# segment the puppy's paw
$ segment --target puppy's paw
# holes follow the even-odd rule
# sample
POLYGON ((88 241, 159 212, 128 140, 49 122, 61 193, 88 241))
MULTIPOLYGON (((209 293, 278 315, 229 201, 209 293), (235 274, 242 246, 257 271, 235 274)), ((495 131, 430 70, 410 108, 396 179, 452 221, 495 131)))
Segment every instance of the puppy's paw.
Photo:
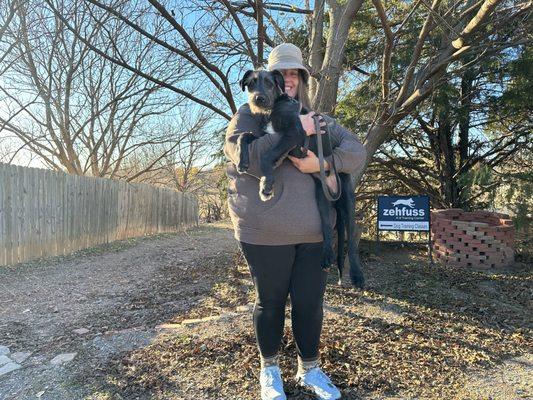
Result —
POLYGON ((260 181, 260 188, 259 195, 262 201, 267 201, 273 198, 274 196, 273 186, 273 182, 269 181, 263 176, 260 181))
POLYGON ((247 171, 249 167, 249 163, 242 161, 237 165, 237 170, 239 173, 243 173, 247 171))
POLYGON ((259 192, 259 196, 263 201, 267 201, 273 198, 274 196, 274 192, 272 191, 269 192, 268 190, 264 189, 259 192))
POLYGON ((363 289, 365 285, 365 281, 364 277, 360 274, 350 274, 351 281, 353 286, 359 289, 363 289))

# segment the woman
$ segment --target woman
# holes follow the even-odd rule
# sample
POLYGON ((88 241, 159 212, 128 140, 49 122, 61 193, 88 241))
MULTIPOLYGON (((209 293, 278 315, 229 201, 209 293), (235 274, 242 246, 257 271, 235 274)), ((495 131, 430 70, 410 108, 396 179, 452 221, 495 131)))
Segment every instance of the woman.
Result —
MULTIPOLYGON (((318 157, 310 151, 305 158, 282 157, 276 163, 274 173, 274 197, 266 202, 259 199, 259 180, 261 176, 259 155, 276 144, 281 137, 277 134, 266 134, 261 130, 262 116, 251 113, 249 105, 245 103, 233 117, 227 129, 224 152, 229 161, 227 166, 228 184, 228 205, 234 228, 234 235, 247 262, 256 292, 256 299, 253 314, 253 323, 261 361, 260 383, 262 400, 271 399, 286 399, 278 361, 278 353, 283 334, 286 302, 289 294, 291 299, 291 322, 298 355, 298 370, 295 378, 298 383, 314 391, 320 399, 340 399, 340 393, 319 366, 319 344, 323 318, 323 300, 326 284, 327 272, 321 268, 321 258, 323 237, 315 194, 315 184, 311 175, 319 173, 318 157), (237 139, 243 132, 252 132, 257 138, 249 146, 249 167, 246 173, 239 174, 236 169, 239 159, 237 139)), ((288 95, 298 100, 311 110, 307 88, 309 73, 303 64, 302 53, 298 47, 288 42, 274 48, 269 55, 268 69, 281 71, 285 79, 285 90, 288 95)), ((333 140, 339 144, 333 151, 338 172, 355 173, 362 167, 366 154, 364 149, 357 137, 328 117, 321 119, 321 125, 328 123, 333 140)), ((311 112, 300 119, 307 135, 316 134, 311 112)), ((331 226, 335 225, 336 215, 333 205, 329 211, 332 217, 331 226)), ((331 155, 327 160, 325 167, 328 171, 331 155)))

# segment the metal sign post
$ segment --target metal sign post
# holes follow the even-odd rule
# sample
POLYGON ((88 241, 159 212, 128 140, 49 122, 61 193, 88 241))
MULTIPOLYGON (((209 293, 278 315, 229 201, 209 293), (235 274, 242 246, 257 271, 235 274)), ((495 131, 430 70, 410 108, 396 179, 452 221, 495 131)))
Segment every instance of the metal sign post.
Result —
POLYGON ((409 231, 428 232, 429 259, 431 264, 433 262, 432 257, 430 214, 430 200, 428 195, 418 195, 414 196, 377 196, 378 207, 376 239, 376 251, 379 244, 379 231, 409 231))
POLYGON ((376 239, 375 250, 375 254, 378 255, 379 251, 379 229, 380 228, 376 227, 376 239))

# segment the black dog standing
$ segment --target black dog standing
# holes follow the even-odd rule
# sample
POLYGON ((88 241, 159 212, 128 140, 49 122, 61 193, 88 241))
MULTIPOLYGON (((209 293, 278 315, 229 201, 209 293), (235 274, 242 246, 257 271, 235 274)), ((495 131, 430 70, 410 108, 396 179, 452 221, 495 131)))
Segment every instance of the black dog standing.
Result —
MULTIPOLYGON (((307 115, 308 111, 304 108, 300 109, 300 103, 283 92, 285 85, 283 75, 278 71, 254 71, 248 70, 240 82, 243 91, 248 87, 250 108, 254 114, 260 114, 264 116, 265 129, 270 129, 281 134, 282 138, 273 148, 261 155, 260 164, 262 175, 260 182, 260 198, 266 202, 274 196, 273 190, 274 178, 273 170, 276 161, 290 150, 289 154, 301 159, 307 155, 302 149, 307 137, 299 118, 300 113, 307 115)), ((346 229, 348 240, 348 256, 350 263, 350 277, 353 285, 362 288, 364 284, 364 279, 360 266, 360 262, 355 243, 355 199, 353 183, 350 174, 339 173, 341 195, 333 204, 337 212, 337 221, 336 226, 338 237, 338 245, 337 264, 339 272, 339 285, 342 278, 342 269, 345 257, 344 250, 344 235, 346 229)), ((330 218, 330 205, 323 191, 321 180, 313 176, 316 187, 316 197, 324 239, 322 259, 322 267, 327 268, 334 262, 335 256, 333 250, 333 230, 329 224, 330 218)), ((236 169, 241 173, 245 172, 249 165, 248 144, 255 139, 255 135, 244 133, 239 138, 237 144, 239 148, 239 163, 236 169)), ((312 135, 309 139, 309 148, 317 155, 317 135, 312 135)), ((332 154, 332 144, 324 140, 323 152, 324 158, 332 154)))

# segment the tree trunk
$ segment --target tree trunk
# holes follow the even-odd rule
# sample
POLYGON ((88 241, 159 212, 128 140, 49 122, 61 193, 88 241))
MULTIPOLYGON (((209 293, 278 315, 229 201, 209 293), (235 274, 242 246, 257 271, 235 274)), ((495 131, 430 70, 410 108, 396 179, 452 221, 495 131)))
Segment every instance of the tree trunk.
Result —
MULTIPOLYGON (((316 88, 316 92, 312 100, 313 109, 320 112, 329 113, 333 112, 336 104, 339 80, 343 71, 342 66, 345 45, 347 40, 349 30, 356 14, 362 4, 362 0, 350 0, 344 5, 339 4, 334 0, 329 0, 329 7, 330 26, 328 30, 328 34, 325 54, 319 74, 319 79, 316 88)), ((317 52, 321 51, 322 36, 318 34, 321 28, 317 28, 312 40, 310 59, 314 62, 320 59, 317 52)))
MULTIPOLYGON (((470 119, 470 114, 472 110, 472 97, 473 83, 476 74, 469 67, 463 75, 461 79, 460 106, 458 118, 459 120, 459 162, 458 169, 463 175, 466 171, 462 170, 468 158, 470 119)), ((457 178, 457 189, 458 203, 459 207, 464 206, 461 195, 464 189, 459 184, 459 175, 457 178)), ((468 63, 471 59, 467 59, 464 63, 468 63)))
POLYGON ((309 95, 312 100, 317 92, 318 84, 320 77, 319 70, 320 72, 324 57, 324 51, 322 43, 324 27, 324 12, 325 0, 315 0, 314 6, 309 32, 311 32, 309 39, 309 47, 310 51, 309 58, 309 65, 311 69, 312 77, 309 82, 309 95))
POLYGON ((450 207, 459 207, 458 201, 456 180, 455 155, 452 142, 452 130, 449 112, 443 112, 439 117, 437 134, 440 150, 442 157, 441 189, 443 193, 446 204, 450 207))

